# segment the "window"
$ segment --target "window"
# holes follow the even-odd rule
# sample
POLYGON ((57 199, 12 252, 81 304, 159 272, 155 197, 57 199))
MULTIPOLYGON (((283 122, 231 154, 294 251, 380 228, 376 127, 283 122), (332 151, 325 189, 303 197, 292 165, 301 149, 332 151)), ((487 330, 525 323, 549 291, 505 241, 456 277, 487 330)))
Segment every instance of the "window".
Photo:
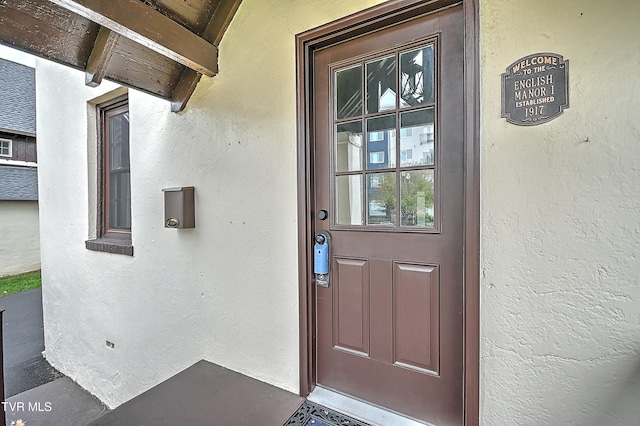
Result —
POLYGON ((413 157, 413 151, 412 149, 408 149, 406 150, 402 150, 401 153, 401 160, 411 160, 413 157))
POLYGON ((375 164, 380 164, 384 163, 385 155, 384 156, 384 151, 378 151, 376 152, 370 152, 369 155, 370 159, 370 163, 375 164))
POLYGON ((369 141, 373 142, 378 141, 383 141, 384 139, 384 132, 378 131, 374 132, 369 132, 369 141))
POLYGON ((385 216, 386 214, 386 209, 384 205, 381 201, 375 200, 373 200, 369 202, 369 216, 385 216))
POLYGON ((12 140, 6 139, 0 139, 0 156, 5 157, 12 157, 12 140))
POLYGON ((402 138, 407 137, 413 136, 412 135, 412 128, 404 128, 400 129, 400 134, 402 138))
POLYGON ((131 242, 131 205, 129 131, 129 111, 127 97, 121 97, 108 103, 97 106, 97 114, 99 121, 98 162, 98 209, 97 240, 87 241, 87 249, 133 255, 133 249, 131 242))

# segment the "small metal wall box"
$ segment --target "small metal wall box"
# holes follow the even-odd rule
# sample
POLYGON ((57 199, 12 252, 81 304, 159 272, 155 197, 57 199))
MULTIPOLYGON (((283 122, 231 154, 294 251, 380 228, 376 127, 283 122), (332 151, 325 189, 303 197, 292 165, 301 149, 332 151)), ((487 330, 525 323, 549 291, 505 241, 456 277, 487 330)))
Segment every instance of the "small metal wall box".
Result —
POLYGON ((195 228, 195 218, 194 187, 180 187, 163 189, 164 194, 165 212, 165 228, 175 228, 180 229, 191 228, 195 228))

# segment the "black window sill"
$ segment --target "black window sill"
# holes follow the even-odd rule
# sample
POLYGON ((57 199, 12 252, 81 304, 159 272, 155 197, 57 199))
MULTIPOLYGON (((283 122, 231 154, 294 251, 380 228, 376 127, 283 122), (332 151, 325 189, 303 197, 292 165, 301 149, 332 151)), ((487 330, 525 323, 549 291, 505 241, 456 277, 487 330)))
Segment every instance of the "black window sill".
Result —
POLYGON ((114 238, 103 237, 101 238, 85 241, 85 245, 88 250, 118 254, 133 256, 133 246, 130 239, 114 238))

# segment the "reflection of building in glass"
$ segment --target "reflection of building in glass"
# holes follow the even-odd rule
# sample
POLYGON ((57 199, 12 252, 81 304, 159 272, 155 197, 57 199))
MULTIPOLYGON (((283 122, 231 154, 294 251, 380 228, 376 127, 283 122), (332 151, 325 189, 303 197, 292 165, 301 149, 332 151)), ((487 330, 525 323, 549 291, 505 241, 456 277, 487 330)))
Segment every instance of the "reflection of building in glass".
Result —
POLYGON ((401 148, 400 155, 401 167, 408 167, 414 165, 433 165, 435 160, 434 155, 434 123, 427 123, 418 126, 401 128, 400 133, 400 144, 401 148))
MULTIPOLYGON (((400 127, 400 167, 409 167, 415 165, 433 165, 435 160, 434 151, 435 129, 433 120, 417 124, 408 124, 400 127)), ((390 167, 394 167, 396 159, 395 152, 395 143, 396 129, 389 129, 385 131, 368 132, 368 153, 383 152, 387 161, 377 163, 372 161, 380 157, 369 157, 369 170, 390 167)), ((388 89, 380 96, 380 110, 394 109, 396 94, 393 90, 388 89)), ((432 109, 422 110, 430 113, 432 109)))

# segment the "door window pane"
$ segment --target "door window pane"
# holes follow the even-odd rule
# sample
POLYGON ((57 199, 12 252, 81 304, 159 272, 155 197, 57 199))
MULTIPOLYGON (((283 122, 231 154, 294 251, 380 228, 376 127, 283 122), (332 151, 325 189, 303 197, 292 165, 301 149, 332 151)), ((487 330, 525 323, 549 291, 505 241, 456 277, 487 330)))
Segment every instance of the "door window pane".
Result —
POLYGON ((340 176, 336 177, 335 199, 336 209, 336 225, 363 225, 363 208, 362 204, 363 196, 362 192, 363 180, 362 175, 350 175, 346 176, 340 176))
POLYGON ((406 52, 400 54, 401 102, 401 107, 415 106, 434 102, 434 77, 435 72, 434 61, 434 53, 433 44, 423 48, 406 52))
POLYGON ((367 225, 390 225, 395 226, 396 222, 397 189, 396 184, 396 172, 389 172, 387 173, 368 174, 367 193, 368 206, 367 219, 367 225))
POLYGON ((367 106, 366 111, 368 114, 396 109, 396 71, 395 56, 390 56, 366 64, 366 74, 367 106))
POLYGON ((434 172, 431 168, 430 170, 408 171, 403 171, 400 173, 401 209, 401 226, 420 227, 425 227, 432 228, 434 225, 434 172))
POLYGON ((393 167, 395 167, 396 139, 395 125, 396 121, 395 116, 388 116, 378 117, 367 120, 367 148, 368 156, 367 169, 372 170, 393 167))
POLYGON ((336 113, 337 119, 341 119, 358 116, 362 114, 362 66, 359 65, 354 67, 342 70, 336 72, 336 113))
POLYGON ((401 129, 400 133, 401 167, 408 167, 434 164, 434 112, 433 108, 429 108, 403 113, 400 116, 401 129))
POLYGON ((362 122, 356 121, 355 122, 343 123, 336 126, 336 172, 353 171, 357 171, 362 170, 363 157, 362 122))

